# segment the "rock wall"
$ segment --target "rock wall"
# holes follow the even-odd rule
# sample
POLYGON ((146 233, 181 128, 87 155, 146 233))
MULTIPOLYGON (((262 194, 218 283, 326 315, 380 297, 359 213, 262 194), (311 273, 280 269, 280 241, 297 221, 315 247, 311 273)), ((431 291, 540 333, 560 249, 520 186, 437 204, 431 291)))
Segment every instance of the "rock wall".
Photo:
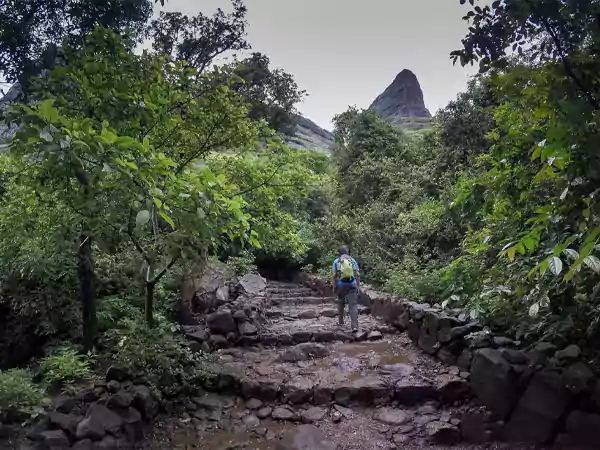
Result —
MULTIPOLYGON (((481 324, 471 320, 463 311, 437 308, 427 304, 420 304, 369 289, 362 289, 361 302, 370 305, 372 314, 401 331, 406 331, 415 346, 449 366, 457 366, 462 370, 470 373, 470 390, 486 409, 463 418, 461 425, 462 434, 467 440, 480 443, 492 440, 502 440, 535 444, 552 444, 558 449, 600 449, 600 378, 589 363, 583 359, 579 348, 575 344, 560 350, 550 343, 540 343, 532 348, 523 348, 521 343, 500 335, 494 335, 481 324)), ((303 274, 303 284, 321 292, 331 292, 330 283, 307 274, 303 274)))

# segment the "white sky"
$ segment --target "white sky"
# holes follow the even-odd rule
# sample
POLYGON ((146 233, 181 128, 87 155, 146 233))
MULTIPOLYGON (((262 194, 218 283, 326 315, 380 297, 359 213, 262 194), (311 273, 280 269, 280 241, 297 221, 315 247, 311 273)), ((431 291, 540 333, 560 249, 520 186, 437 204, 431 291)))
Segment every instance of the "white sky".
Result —
MULTIPOLYGON (((303 115, 330 130, 332 116, 345 110, 351 105, 366 108, 393 80, 398 72, 405 68, 412 70, 417 75, 424 93, 425 104, 432 114, 444 106, 466 87, 468 76, 476 73, 474 68, 453 67, 448 53, 459 48, 468 26, 461 18, 468 9, 457 0, 246 0, 249 24, 248 39, 254 50, 269 55, 273 67, 280 67, 291 73, 301 88, 308 91, 309 97, 298 107, 303 115)), ((229 11, 229 0, 167 0, 166 10, 193 15, 199 12, 210 14, 218 7, 229 11)))

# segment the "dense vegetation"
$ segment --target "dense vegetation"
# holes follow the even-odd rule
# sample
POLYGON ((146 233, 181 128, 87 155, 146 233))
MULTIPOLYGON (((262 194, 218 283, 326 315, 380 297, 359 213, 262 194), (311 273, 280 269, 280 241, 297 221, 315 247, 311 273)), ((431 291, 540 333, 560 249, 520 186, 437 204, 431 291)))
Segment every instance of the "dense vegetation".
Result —
POLYGON ((432 128, 411 133, 388 124, 371 111, 351 108, 335 117, 335 144, 330 156, 287 148, 279 134, 292 132, 294 107, 305 95, 286 71, 270 69, 268 56, 256 53, 215 67, 215 57, 250 48, 245 40, 246 8, 240 0, 233 0, 233 12, 190 17, 168 12, 149 22, 152 1, 127 1, 127 8, 115 8, 112 1, 81 9, 80 2, 29 0, 0 4, 0 69, 8 80, 20 82, 22 92, 15 103, 2 106, 2 120, 14 133, 12 141, 3 143, 0 158, 0 329, 40 352, 25 352, 0 362, 0 414, 22 418, 40 413, 46 393, 94 378, 96 371, 119 361, 145 377, 161 395, 175 396, 191 386, 211 355, 190 352, 173 333, 181 280, 193 269, 219 258, 240 274, 255 270, 255 258, 274 257, 297 261, 307 270, 327 274, 339 243, 347 243, 362 266, 365 281, 412 299, 467 309, 473 315, 526 341, 577 342, 591 349, 600 343, 598 224, 598 63, 600 1, 523 0, 497 1, 488 6, 466 5, 470 30, 452 59, 463 64, 478 62, 481 70, 466 91, 436 115, 432 128), (150 51, 133 51, 142 39, 150 39, 150 51), (43 358, 31 364, 29 355, 43 358), (11 17, 12 7, 22 12, 11 17))

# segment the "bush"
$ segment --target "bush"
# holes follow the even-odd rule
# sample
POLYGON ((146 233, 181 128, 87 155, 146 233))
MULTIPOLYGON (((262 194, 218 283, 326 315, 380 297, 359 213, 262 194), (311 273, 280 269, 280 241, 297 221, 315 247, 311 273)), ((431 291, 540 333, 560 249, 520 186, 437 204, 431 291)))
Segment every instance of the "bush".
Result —
POLYGON ((5 371, 0 371, 0 423, 10 423, 29 419, 33 419, 44 413, 48 401, 44 394, 43 390, 33 382, 32 374, 28 371, 19 369, 12 369, 5 371))
POLYGON ((50 387, 65 386, 69 386, 76 382, 91 379, 93 375, 92 366, 94 362, 92 358, 78 352, 78 350, 70 346, 64 346, 58 348, 55 353, 42 359, 39 368, 39 372, 45 384, 50 387))
POLYGON ((105 336, 104 343, 108 351, 106 357, 109 363, 124 367, 137 379, 142 379, 150 384, 157 394, 167 397, 171 397, 193 393, 197 384, 198 380, 208 375, 205 365, 211 360, 209 355, 201 353, 194 353, 173 334, 176 329, 176 325, 169 323, 163 318, 157 316, 157 324, 151 329, 141 320, 122 319, 119 323, 119 327, 108 331, 105 336))
POLYGON ((255 261, 255 257, 250 251, 244 250, 238 255, 233 257, 229 257, 225 263, 232 268, 237 276, 243 276, 250 273, 259 273, 255 261))
POLYGON ((117 327, 120 321, 124 319, 135 320, 141 320, 142 318, 141 305, 136 305, 132 299, 120 296, 110 296, 102 299, 100 303, 97 315, 98 321, 98 327, 100 331, 105 331, 117 327))

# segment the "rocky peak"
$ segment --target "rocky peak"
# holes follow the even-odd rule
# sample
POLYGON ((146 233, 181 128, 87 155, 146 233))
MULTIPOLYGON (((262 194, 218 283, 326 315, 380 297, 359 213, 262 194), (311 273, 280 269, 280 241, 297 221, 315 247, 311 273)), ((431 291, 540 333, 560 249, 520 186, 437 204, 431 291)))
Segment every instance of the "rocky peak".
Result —
MULTIPOLYGON (((385 119, 394 124, 401 126, 409 124, 422 123, 428 122, 431 115, 424 104, 423 95, 420 85, 416 76, 412 71, 405 69, 399 73, 391 84, 387 87, 383 93, 379 95, 371 105, 370 108, 376 111, 385 119), (410 118, 426 118, 421 121, 410 118)), ((408 126, 411 128, 422 128, 420 127, 408 126)))

